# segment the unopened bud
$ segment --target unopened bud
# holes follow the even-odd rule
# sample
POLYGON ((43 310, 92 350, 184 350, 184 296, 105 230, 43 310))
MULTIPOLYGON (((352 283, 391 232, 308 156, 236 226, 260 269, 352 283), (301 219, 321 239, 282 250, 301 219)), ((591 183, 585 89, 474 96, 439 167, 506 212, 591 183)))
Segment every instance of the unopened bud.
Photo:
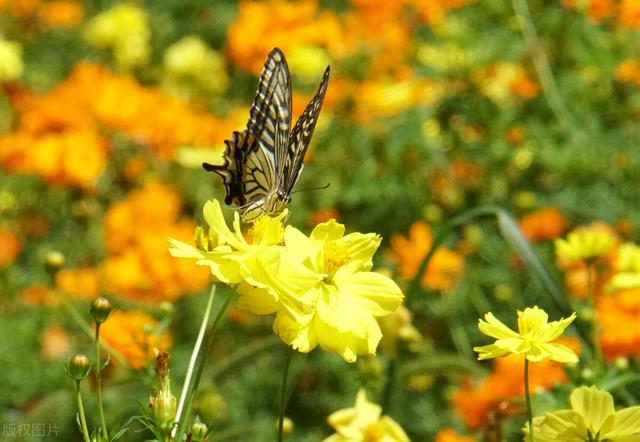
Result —
POLYGON ((90 370, 90 362, 87 356, 83 354, 75 354, 70 360, 68 367, 68 373, 71 378, 77 381, 80 381, 86 378, 90 370))
POLYGON ((207 425, 201 422, 194 422, 191 429, 191 435, 192 441, 197 442, 205 441, 207 437, 208 429, 207 425))
POLYGON ((65 257, 61 252, 57 251, 48 251, 45 255, 44 260, 45 264, 48 268, 52 270, 56 270, 60 268, 64 265, 65 261, 65 257))
POLYGON ((98 324, 105 322, 113 309, 111 303, 107 298, 103 297, 99 297, 93 301, 90 309, 90 313, 95 322, 98 324))

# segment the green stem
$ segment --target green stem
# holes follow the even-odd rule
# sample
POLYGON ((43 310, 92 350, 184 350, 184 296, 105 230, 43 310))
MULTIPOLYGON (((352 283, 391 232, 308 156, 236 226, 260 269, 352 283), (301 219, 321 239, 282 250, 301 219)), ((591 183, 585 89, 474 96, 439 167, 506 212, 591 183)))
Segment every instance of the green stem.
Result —
POLYGON ((86 442, 90 442, 89 434, 88 431, 86 421, 83 404, 81 396, 80 387, 80 381, 76 381, 75 384, 76 396, 76 400, 79 413, 80 420, 83 433, 84 441, 86 442))
POLYGON ((578 134, 584 140, 585 135, 575 122, 573 117, 560 95, 547 58, 541 47, 539 40, 526 0, 512 0, 513 7, 525 42, 532 54, 533 62, 541 84, 544 95, 550 108, 558 120, 573 134, 578 134))
POLYGON ((524 383, 526 406, 527 410, 528 422, 530 438, 530 442, 535 442, 535 439, 533 425, 532 409, 529 388, 529 362, 525 355, 524 374, 524 383))
POLYGON ((95 333, 95 341, 96 363, 96 372, 95 376, 96 380, 96 391, 98 407, 99 416, 102 434, 104 436, 104 440, 108 441, 109 437, 104 414, 102 397, 101 378, 101 368, 100 345, 99 332, 100 328, 100 324, 96 322, 95 333))
POLYGON ((284 430, 284 415, 286 406, 287 398, 287 386, 289 370, 291 363, 293 357, 294 351, 288 349, 284 368, 281 387, 280 394, 280 406, 279 410, 278 431, 278 442, 282 442, 283 438, 284 430))
POLYGON ((390 358, 386 371, 385 384, 382 396, 381 405, 383 410, 385 414, 389 414, 389 409, 391 401, 391 397, 393 392, 398 367, 397 356, 390 358))
MULTIPOLYGON (((207 356, 212 348, 216 330, 230 303, 232 296, 227 296, 219 310, 215 316, 213 322, 203 335, 206 337, 206 342, 201 348, 205 349, 203 353, 196 352, 197 365, 195 369, 195 377, 190 387, 186 382, 183 386, 183 396, 186 389, 187 392, 181 416, 185 416, 179 420, 176 416, 176 421, 178 424, 178 428, 172 438, 178 441, 182 441, 182 437, 186 430, 187 420, 186 416, 188 416, 191 410, 191 406, 198 388, 203 371, 207 356)), ((211 290, 208 303, 209 307, 209 301, 213 303, 215 291, 215 284, 211 290)), ((193 367, 189 368, 192 372, 193 367)), ((204 316, 208 316, 207 312, 204 316)), ((206 325, 205 321, 202 322, 206 325)), ((209 308, 208 311, 212 310, 209 308)))
POLYGON ((599 338, 599 333, 597 309, 594 297, 596 280, 595 275, 596 269, 595 264, 592 260, 586 262, 587 278, 587 298, 592 311, 590 321, 591 342, 594 350, 594 361, 596 366, 600 368, 602 366, 603 358, 599 338))
MULTIPOLYGON (((73 319, 82 331, 92 338, 94 337, 94 331, 90 325, 78 311, 66 296, 59 291, 56 292, 63 305, 67 310, 73 319)), ((123 367, 130 367, 126 360, 112 347, 104 341, 99 343, 103 350, 107 351, 116 362, 123 367)))

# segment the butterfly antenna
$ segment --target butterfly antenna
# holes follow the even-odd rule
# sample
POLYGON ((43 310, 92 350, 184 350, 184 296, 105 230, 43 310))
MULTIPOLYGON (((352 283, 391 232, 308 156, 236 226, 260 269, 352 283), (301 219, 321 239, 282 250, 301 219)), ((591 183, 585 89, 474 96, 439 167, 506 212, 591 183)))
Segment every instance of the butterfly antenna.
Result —
POLYGON ((291 192, 291 195, 302 192, 309 191, 324 190, 330 187, 330 183, 327 183, 326 185, 319 187, 302 189, 291 192))

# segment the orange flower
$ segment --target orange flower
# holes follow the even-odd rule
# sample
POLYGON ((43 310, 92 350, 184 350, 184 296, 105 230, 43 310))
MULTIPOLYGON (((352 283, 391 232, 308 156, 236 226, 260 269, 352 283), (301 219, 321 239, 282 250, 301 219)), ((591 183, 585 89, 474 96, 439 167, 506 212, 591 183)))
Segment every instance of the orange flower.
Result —
POLYGON ((321 223, 329 221, 330 219, 334 219, 339 222, 340 218, 340 214, 336 209, 330 208, 328 209, 314 211, 311 216, 310 225, 314 226, 321 223))
POLYGON ((587 14, 588 18, 594 22, 598 22, 608 17, 612 16, 615 12, 616 6, 613 0, 589 0, 589 4, 587 14))
MULTIPOLYGON (((467 427, 474 429, 486 427, 489 423, 492 415, 498 412, 505 413, 512 413, 516 407, 515 402, 511 402, 511 398, 521 398, 524 393, 524 375, 522 371, 522 355, 510 355, 502 358, 495 359, 492 373, 475 385, 471 385, 468 379, 454 394, 451 400, 456 411, 466 422, 467 427)), ((565 382, 568 378, 564 371, 563 364, 548 360, 544 360, 530 366, 529 378, 530 388, 534 391, 539 387, 548 388, 557 383, 565 382)), ((576 352, 579 348, 577 341, 564 338, 561 343, 568 346, 576 352)))
POLYGON ((43 4, 38 11, 38 16, 43 23, 51 27, 71 27, 76 25, 82 20, 84 12, 82 5, 72 0, 55 0, 43 4))
POLYGON ((13 262, 20 252, 22 248, 22 245, 18 239, 8 230, 4 228, 0 227, 0 269, 6 268, 13 262))
POLYGON ((157 182, 151 182, 141 189, 132 191, 125 199, 112 205, 107 212, 104 219, 105 242, 108 253, 107 258, 100 267, 106 291, 118 295, 140 300, 170 300, 198 290, 205 286, 209 279, 206 269, 196 266, 190 261, 173 259, 168 252, 167 241, 168 236, 189 242, 193 237, 195 225, 192 221, 178 219, 182 206, 181 198, 172 188, 157 182))
POLYGON ((171 338, 166 332, 159 334, 155 331, 158 327, 158 321, 141 311, 114 311, 106 322, 100 326, 100 337, 127 361, 133 369, 142 369, 146 364, 154 359, 154 350, 164 351, 168 350, 172 343, 171 338))
POLYGON ((525 73, 521 72, 511 81, 510 86, 511 91, 517 96, 526 99, 532 99, 538 96, 540 90, 540 86, 525 73))
POLYGON ((22 301, 25 305, 32 306, 39 306, 54 307, 58 305, 59 303, 58 297, 53 289, 41 284, 35 284, 22 290, 21 295, 22 301))
POLYGON ((0 0, 0 11, 6 10, 15 17, 21 19, 25 19, 33 14, 37 9, 40 6, 41 0, 0 0))
POLYGON ((634 357, 640 355, 640 327, 638 327, 638 318, 640 318, 640 289, 622 291, 609 295, 600 297, 597 303, 598 321, 600 325, 600 337, 603 353, 607 359, 612 360, 618 357, 634 357))
POLYGON ((477 438, 470 436, 464 436, 460 435, 455 431, 451 428, 445 428, 440 430, 436 436, 435 442, 476 442, 477 438))
POLYGON ((432 24, 440 22, 448 9, 453 9, 460 8, 468 4, 476 2, 478 0, 412 0, 411 2, 418 11, 419 16, 425 23, 432 24))
MULTIPOLYGON (((391 237, 391 259, 398 265, 400 276, 409 279, 415 277, 421 263, 431 247, 433 241, 429 227, 424 221, 417 221, 410 228, 408 237, 396 234, 391 237)), ((445 291, 452 290, 461 275, 463 267, 463 257, 458 253, 444 247, 439 247, 429 263, 422 279, 422 284, 432 290, 445 291)))
POLYGON ((57 360, 68 356, 71 350, 71 341, 67 332, 62 328, 55 325, 51 325, 46 328, 43 333, 41 339, 41 354, 44 360, 57 360))
POLYGON ((78 269, 63 269, 57 272, 55 278, 56 288, 63 291, 67 294, 78 298, 91 299, 96 298, 99 294, 98 274, 94 268, 80 268, 78 269))
POLYGON ((163 95, 159 90, 141 86, 132 76, 114 75, 102 67, 86 62, 80 62, 68 78, 47 94, 40 95, 24 92, 11 95, 11 102, 19 116, 16 132, 0 136, 0 163, 10 172, 40 175, 52 185, 74 185, 90 189, 106 167, 108 145, 101 134, 107 131, 117 131, 136 141, 140 145, 149 147, 163 160, 173 159, 176 148, 183 145, 197 146, 218 146, 239 124, 235 115, 227 119, 220 119, 192 109, 176 99, 163 95))
POLYGON ((631 28, 636 29, 640 28, 640 3, 636 0, 621 0, 619 8, 618 22, 623 25, 631 28))
POLYGON ((519 225, 525 236, 532 242, 539 242, 550 239, 556 238, 564 233, 568 227, 568 222, 562 213, 553 207, 544 207, 525 215, 519 220, 519 225))
POLYGON ((315 46, 327 49, 331 55, 339 52, 345 37, 338 19, 333 12, 321 10, 316 0, 303 0, 296 2, 280 0, 270 2, 244 1, 239 4, 237 17, 228 29, 227 52, 230 58, 243 70, 257 75, 261 71, 266 55, 274 47, 280 47, 285 54, 290 54, 297 46, 315 46))
POLYGON ((640 61, 632 59, 627 59, 617 66, 614 76, 615 80, 622 83, 629 83, 633 82, 640 85, 640 61))
POLYGON ((524 128, 520 125, 515 125, 508 129, 505 135, 505 140, 509 145, 515 146, 521 144, 524 140, 524 128))

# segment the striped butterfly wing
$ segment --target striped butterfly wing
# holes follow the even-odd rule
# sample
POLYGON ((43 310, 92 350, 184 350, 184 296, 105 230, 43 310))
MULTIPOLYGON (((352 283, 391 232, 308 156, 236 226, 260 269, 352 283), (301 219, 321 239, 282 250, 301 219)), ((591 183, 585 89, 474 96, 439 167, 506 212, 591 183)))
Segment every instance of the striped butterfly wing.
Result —
POLYGON ((268 56, 261 74, 257 92, 251 107, 249 119, 246 129, 241 132, 234 132, 231 138, 225 141, 224 165, 202 164, 207 171, 213 171, 222 177, 226 192, 225 203, 243 206, 257 200, 278 189, 281 175, 278 171, 278 163, 283 164, 285 159, 279 160, 278 155, 282 156, 286 149, 278 146, 287 146, 291 116, 291 87, 288 67, 283 53, 276 47, 268 56))
POLYGON ((260 147, 266 150, 268 155, 273 156, 273 164, 271 184, 270 190, 277 190, 280 179, 286 159, 291 123, 291 107, 292 97, 290 75, 287 63, 283 53, 279 48, 274 48, 268 55, 261 75, 257 92, 250 111, 250 116, 247 128, 259 141, 260 147))
POLYGON ((282 176, 283 177, 282 188, 288 196, 289 195, 299 176, 303 167, 303 161, 316 125, 321 109, 328 85, 330 73, 330 67, 328 66, 325 71, 321 82, 315 95, 306 107, 304 111, 297 121, 290 135, 287 153, 282 176))

